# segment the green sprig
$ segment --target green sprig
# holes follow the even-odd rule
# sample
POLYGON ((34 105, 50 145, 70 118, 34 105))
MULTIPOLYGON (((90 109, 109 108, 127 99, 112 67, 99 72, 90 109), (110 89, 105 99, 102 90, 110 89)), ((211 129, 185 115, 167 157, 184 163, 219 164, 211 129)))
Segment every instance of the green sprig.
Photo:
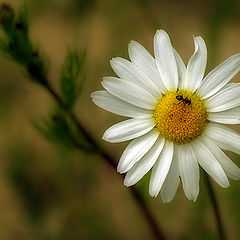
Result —
MULTIPOLYGON (((29 37, 28 28, 28 24, 26 10, 20 11, 16 14, 10 6, 7 7, 2 4, 0 7, 0 22, 5 36, 0 37, 0 50, 5 57, 22 65, 27 71, 31 80, 42 85, 56 101, 59 108, 48 117, 43 119, 40 122, 36 121, 33 124, 42 134, 50 140, 56 143, 73 148, 77 147, 78 149, 92 153, 99 153, 110 167, 116 168, 116 162, 95 140, 88 131, 78 119, 72 111, 73 106, 81 92, 84 76, 80 77, 80 72, 82 72, 82 67, 85 57, 85 52, 78 54, 74 51, 70 51, 63 66, 60 82, 61 95, 51 86, 47 76, 46 68, 43 60, 40 56, 38 49, 34 47, 29 37)), ((129 189, 132 195, 148 223, 156 239, 166 239, 152 214, 148 208, 143 198, 137 189, 134 186, 129 189)))
POLYGON ((40 56, 38 49, 32 45, 32 43, 29 37, 29 31, 27 15, 27 9, 25 6, 19 9, 19 10, 16 14, 11 6, 7 4, 2 4, 0 7, 0 20, 4 34, 0 39, 0 49, 4 56, 10 60, 17 62, 19 64, 23 65, 27 68, 29 75, 32 80, 41 84, 45 85, 47 84, 46 77, 46 68, 40 56))
POLYGON ((71 124, 64 112, 60 109, 57 109, 50 113, 48 117, 42 118, 42 120, 40 121, 34 121, 32 122, 34 127, 46 138, 50 141, 52 142, 71 149, 76 149, 80 147, 82 149, 86 151, 90 151, 92 152, 93 150, 87 143, 83 137, 76 134, 74 129, 71 124))
POLYGON ((64 106, 66 110, 70 110, 73 106, 80 94, 82 89, 85 77, 81 76, 82 70, 86 55, 86 51, 79 52, 75 50, 69 50, 69 51, 65 59, 65 61, 62 67, 60 83, 60 87, 61 93, 64 99, 64 106))

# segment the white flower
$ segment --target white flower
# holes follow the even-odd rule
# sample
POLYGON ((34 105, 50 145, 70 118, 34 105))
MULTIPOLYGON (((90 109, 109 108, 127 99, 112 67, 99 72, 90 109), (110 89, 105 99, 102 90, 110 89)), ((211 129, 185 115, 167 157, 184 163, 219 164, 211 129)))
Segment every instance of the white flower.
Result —
POLYGON ((132 118, 111 126, 103 135, 103 139, 112 143, 132 140, 124 151, 118 164, 117 170, 121 173, 126 173, 124 184, 129 187, 139 181, 152 168, 149 189, 150 196, 157 196, 160 192, 163 202, 170 202, 174 197, 181 179, 184 192, 188 199, 196 201, 199 191, 199 164, 221 187, 229 187, 228 177, 235 179, 240 179, 240 170, 226 155, 221 149, 230 151, 240 154, 240 135, 222 124, 240 124, 240 83, 228 83, 240 70, 240 53, 229 58, 210 72, 204 77, 207 59, 207 50, 204 40, 200 37, 194 37, 195 51, 189 60, 186 68, 181 58, 171 44, 168 34, 162 30, 157 30, 154 39, 154 48, 155 60, 144 47, 135 41, 131 41, 129 45, 129 56, 131 61, 120 58, 113 58, 110 63, 114 71, 119 77, 105 77, 101 83, 106 90, 92 93, 93 102, 100 107, 116 114, 132 118))

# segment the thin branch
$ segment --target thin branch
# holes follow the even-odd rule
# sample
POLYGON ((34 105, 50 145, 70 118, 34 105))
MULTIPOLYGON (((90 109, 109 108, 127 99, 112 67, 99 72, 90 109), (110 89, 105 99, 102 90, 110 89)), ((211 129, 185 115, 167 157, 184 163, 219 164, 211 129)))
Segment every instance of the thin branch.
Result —
MULTIPOLYGON (((155 237, 155 239, 160 240, 166 240, 166 238, 149 209, 144 199, 137 189, 133 186, 129 188, 128 188, 141 211, 143 215, 147 221, 152 232, 155 237)), ((90 134, 83 126, 72 112, 70 112, 69 115, 72 121, 76 126, 79 131, 83 134, 86 139, 93 147, 93 148, 97 149, 100 154, 107 163, 109 165, 116 170, 117 166, 116 162, 95 140, 90 134)), ((47 83, 46 88, 57 102, 60 106, 63 106, 63 102, 62 100, 52 87, 48 84, 47 83)), ((123 178, 124 176, 122 175, 118 175, 123 178)))
MULTIPOLYGON (((40 56, 38 50, 33 45, 28 34, 28 22, 26 14, 26 8, 20 11, 16 14, 11 6, 7 4, 0 4, 0 23, 6 35, 6 39, 0 39, 0 49, 14 61, 24 66, 28 72, 31 80, 40 84, 47 89, 62 109, 66 110, 65 102, 57 92, 52 88, 46 75, 46 68, 43 61, 40 56)), ((157 240, 164 240, 166 239, 149 209, 144 199, 135 187, 129 188, 132 195, 149 225, 153 234, 157 240)), ((69 116, 79 132, 84 136, 87 141, 103 158, 112 168, 116 169, 116 161, 100 146, 77 118, 72 111, 68 108, 68 111, 65 111, 69 116)), ((78 144, 77 147, 82 150, 87 149, 83 146, 78 144)), ((72 100, 71 105, 72 107, 72 100)))
POLYGON ((223 223, 222 221, 219 207, 214 190, 211 182, 206 172, 204 172, 206 187, 209 194, 210 200, 214 210, 215 217, 218 230, 220 240, 226 240, 226 236, 224 230, 223 223))

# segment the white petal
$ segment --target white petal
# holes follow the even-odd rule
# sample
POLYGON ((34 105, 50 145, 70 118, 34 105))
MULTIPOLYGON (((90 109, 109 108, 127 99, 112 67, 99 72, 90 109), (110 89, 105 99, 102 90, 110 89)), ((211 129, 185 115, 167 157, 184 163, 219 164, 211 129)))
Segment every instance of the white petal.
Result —
POLYGON ((147 118, 149 119, 131 119, 123 121, 112 126, 106 130, 102 138, 106 141, 113 143, 126 141, 131 139, 136 138, 145 134, 155 127, 155 125, 152 118, 147 118))
POLYGON ((194 141, 191 145, 194 151, 195 156, 197 157, 198 161, 201 166, 208 174, 211 177, 221 186, 225 188, 229 186, 229 182, 225 173, 222 167, 211 152, 207 147, 206 145, 202 143, 200 139, 196 140, 194 140, 194 141))
POLYGON ((161 153, 152 170, 149 187, 149 194, 156 197, 160 191, 163 184, 169 171, 170 166, 172 161, 174 146, 172 142, 166 141, 163 149, 161 153))
POLYGON ((183 88, 183 84, 185 80, 186 76, 186 67, 182 59, 178 53, 175 49, 173 49, 176 62, 178 71, 179 79, 179 87, 180 89, 183 88))
POLYGON ((161 152, 164 145, 164 143, 165 139, 160 137, 159 137, 152 147, 141 160, 136 163, 127 173, 124 180, 124 184, 127 186, 129 186, 133 185, 139 181, 152 167, 155 163, 161 152))
POLYGON ((117 58, 113 58, 110 62, 111 65, 114 71, 118 76, 126 81, 132 82, 133 83, 139 86, 139 85, 150 93, 157 98, 159 97, 159 93, 157 93, 156 85, 155 85, 153 81, 146 76, 143 72, 139 71, 137 67, 131 62, 125 59, 118 57, 117 58))
POLYGON ((179 176, 178 159, 178 154, 176 150, 176 148, 179 146, 175 145, 174 146, 174 150, 173 159, 168 174, 160 192, 161 196, 163 202, 167 202, 167 203, 172 201, 177 191, 179 184, 180 180, 179 176))
POLYGON ((224 170, 228 177, 229 177, 235 180, 239 180, 240 178, 240 168, 233 163, 226 155, 214 142, 209 139, 208 139, 205 137, 201 137, 201 141, 204 145, 208 147, 208 148, 212 153, 220 164, 224 170))
POLYGON ((207 117, 208 119, 208 120, 220 123, 227 124, 240 124, 240 106, 225 111, 219 112, 209 112, 207 117))
POLYGON ((102 83, 103 87, 109 92, 113 95, 121 99, 122 100, 134 105, 144 108, 152 110, 154 109, 157 103, 157 101, 151 94, 141 87, 130 82, 124 81, 124 80, 112 77, 104 77, 102 83))
POLYGON ((204 41, 201 37, 194 37, 195 52, 194 53, 189 60, 187 67, 186 74, 186 78, 183 84, 184 88, 188 90, 193 92, 197 89, 201 82, 203 78, 205 72, 207 60, 207 50, 206 45, 204 41))
POLYGON ((155 60, 151 55, 142 45, 135 41, 131 41, 129 44, 128 50, 129 52, 129 56, 131 60, 141 71, 145 73, 147 77, 153 81, 155 85, 158 92, 162 92, 164 93, 167 91, 165 87, 162 82, 160 75, 157 68, 155 60))
POLYGON ((128 117, 145 118, 151 116, 152 116, 152 111, 138 107, 134 105, 128 103, 112 95, 106 91, 96 91, 91 94, 92 99, 95 104, 100 107, 108 111, 119 115, 128 117))
POLYGON ((148 133, 131 141, 129 145, 127 146, 122 155, 118 164, 117 171, 121 173, 125 173, 126 172, 138 161, 146 154, 156 141, 159 135, 159 133, 157 130, 153 129, 148 133))
POLYGON ((221 88, 231 80, 240 70, 240 54, 237 54, 230 57, 211 71, 207 75, 203 80, 198 90, 197 89, 197 94, 203 99, 207 98, 218 92, 221 88))
POLYGON ((188 199, 191 200, 196 201, 197 197, 199 193, 199 169, 198 162, 195 155, 194 154, 190 144, 183 144, 178 148, 179 154, 178 152, 178 157, 179 171, 183 187, 184 192, 188 199))
POLYGON ((176 61, 174 55, 173 49, 168 35, 165 31, 161 30, 158 30, 155 35, 154 38, 154 52, 156 60, 156 63, 162 79, 163 83, 167 89, 168 90, 176 90, 178 86, 178 71, 176 61))
POLYGON ((225 86, 216 94, 211 97, 206 99, 205 102, 206 107, 208 112, 218 112, 230 109, 236 107, 240 105, 240 95, 239 97, 240 89, 240 83, 230 83, 225 86))
POLYGON ((207 124, 207 126, 203 134, 203 136, 205 136, 209 138, 214 141, 214 143, 218 145, 221 149, 226 150, 227 150, 240 154, 240 134, 227 127, 220 124, 214 123, 209 123, 211 124, 207 124))

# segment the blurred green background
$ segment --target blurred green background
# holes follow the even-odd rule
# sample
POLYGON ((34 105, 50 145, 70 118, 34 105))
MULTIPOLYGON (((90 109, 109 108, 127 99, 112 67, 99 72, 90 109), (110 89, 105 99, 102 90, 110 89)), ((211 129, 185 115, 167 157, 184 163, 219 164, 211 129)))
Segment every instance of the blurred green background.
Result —
MULTIPOLYGON (((28 81, 26 73, 23 68, 0 56, 0 159, 0 240, 55 240, 102 239, 106 240, 131 239, 154 239, 146 223, 127 188, 123 186, 122 179, 99 157, 57 146, 46 140, 33 128, 31 121, 47 115, 54 102, 47 92, 38 85, 28 81)), ((228 57, 240 51, 240 0, 201 0, 197 1, 183 0, 162 1, 152 0, 28 0, 27 4, 30 24, 30 34, 33 41, 39 47, 49 66, 49 76, 53 87, 60 75, 60 68, 69 47, 88 50, 84 69, 86 80, 83 92, 74 111, 83 124, 102 145, 118 160, 126 144, 110 144, 102 142, 101 137, 106 128, 122 119, 97 107, 91 102, 90 93, 103 88, 100 84, 102 76, 114 75, 110 67, 109 60, 113 57, 119 56, 127 58, 127 45, 130 40, 135 40, 141 43, 152 53, 153 45, 153 37, 157 29, 162 28, 168 32, 174 45, 186 63, 193 52, 193 43, 192 36, 201 35, 206 41, 208 49, 208 71, 228 57)), ((148 205, 165 233, 172 239, 186 240, 191 239, 218 239, 213 211, 201 176, 201 191, 196 203, 188 201, 180 187, 174 200, 169 204, 163 204, 159 198, 151 198, 148 194, 148 186, 149 176, 146 176, 137 186, 144 196, 148 205)), ((240 188, 239 182, 231 181, 231 187, 224 190, 214 183, 228 239, 239 240, 240 230, 240 188)), ((21 0, 0 1, 12 4, 16 9, 25 3, 21 0)), ((239 167, 239 156, 229 153, 229 155, 239 167)), ((240 81, 239 73, 232 81, 240 81)), ((239 126, 232 127, 240 133, 239 126)))

